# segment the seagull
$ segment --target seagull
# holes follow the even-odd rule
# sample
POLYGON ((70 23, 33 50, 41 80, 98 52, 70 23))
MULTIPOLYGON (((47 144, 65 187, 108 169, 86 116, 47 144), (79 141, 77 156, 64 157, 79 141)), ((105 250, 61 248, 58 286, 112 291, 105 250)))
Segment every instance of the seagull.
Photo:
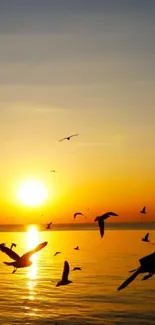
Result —
POLYGON ((57 170, 52 170, 49 172, 51 172, 55 173, 56 171, 57 170))
POLYGON ((62 252, 57 252, 53 255, 55 256, 61 253, 62 252))
POLYGON ((140 213, 145 214, 146 214, 146 206, 144 206, 140 212, 140 213))
POLYGON ((52 224, 52 222, 50 222, 50 223, 46 225, 46 229, 52 229, 50 227, 52 224))
POLYGON ((155 274, 155 252, 151 254, 144 257, 139 260, 141 266, 134 270, 129 271, 131 272, 135 272, 125 281, 124 281, 122 285, 118 287, 117 291, 118 290, 119 291, 126 287, 128 285, 141 273, 145 273, 146 272, 150 274, 148 274, 141 279, 144 280, 145 280, 151 277, 155 274))
POLYGON ((62 276, 62 280, 57 283, 56 286, 57 287, 62 285, 66 285, 72 283, 73 281, 68 280, 69 270, 69 265, 68 261, 65 261, 64 264, 64 268, 62 276))
POLYGON ((78 270, 82 270, 81 267, 74 267, 73 270, 74 271, 78 270))
POLYGON ((79 246, 78 246, 73 249, 75 250, 79 250, 79 246))
POLYGON ((78 136, 78 134, 74 134, 72 135, 71 135, 67 137, 60 139, 59 142, 63 141, 64 140, 69 140, 73 137, 78 136))
POLYGON ((74 215, 74 219, 75 219, 77 215, 81 215, 84 216, 83 213, 79 212, 76 212, 74 215))
POLYGON ((9 266, 13 266, 14 268, 13 272, 11 273, 15 273, 17 269, 18 268, 27 267, 31 265, 32 265, 32 261, 30 261, 31 256, 35 253, 39 251, 47 245, 47 242, 43 242, 35 247, 35 248, 21 256, 20 256, 12 250, 9 248, 5 246, 0 246, 0 250, 6 254, 12 259, 15 261, 13 262, 2 262, 5 264, 9 266))
POLYGON ((16 244, 14 243, 12 243, 10 247, 11 251, 13 247, 16 247, 16 244))
POLYGON ((119 215, 113 212, 108 212, 100 216, 97 216, 94 221, 94 222, 98 221, 98 224, 100 232, 101 238, 103 238, 104 234, 104 220, 105 220, 111 216, 117 216, 119 215))
POLYGON ((148 240, 149 234, 148 232, 144 237, 143 239, 142 237, 142 241, 146 242, 150 242, 149 238, 148 240))

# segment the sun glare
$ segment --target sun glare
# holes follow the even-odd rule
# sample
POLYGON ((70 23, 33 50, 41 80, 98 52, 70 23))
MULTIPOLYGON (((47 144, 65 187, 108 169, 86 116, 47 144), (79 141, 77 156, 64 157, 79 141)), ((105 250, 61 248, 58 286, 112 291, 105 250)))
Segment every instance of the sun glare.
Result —
POLYGON ((18 192, 18 198, 20 202, 27 206, 36 206, 40 205, 47 199, 47 195, 48 195, 47 191, 42 183, 38 181, 27 181, 21 186, 18 192))

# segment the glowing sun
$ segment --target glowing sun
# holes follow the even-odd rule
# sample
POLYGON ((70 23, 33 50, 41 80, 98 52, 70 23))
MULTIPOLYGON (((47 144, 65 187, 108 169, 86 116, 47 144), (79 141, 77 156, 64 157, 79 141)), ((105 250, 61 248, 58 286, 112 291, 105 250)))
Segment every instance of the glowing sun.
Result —
POLYGON ((48 194, 46 189, 42 183, 38 181, 28 181, 24 183, 23 183, 21 187, 20 187, 17 195, 20 202, 27 206, 37 206, 43 203, 46 199, 48 194))

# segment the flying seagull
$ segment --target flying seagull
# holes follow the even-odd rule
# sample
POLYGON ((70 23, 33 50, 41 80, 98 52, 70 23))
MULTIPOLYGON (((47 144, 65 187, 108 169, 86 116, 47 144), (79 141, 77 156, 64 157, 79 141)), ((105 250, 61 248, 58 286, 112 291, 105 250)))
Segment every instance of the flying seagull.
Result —
POLYGON ((52 170, 49 172, 51 172, 55 173, 56 171, 57 170, 52 170))
POLYGON ((97 216, 94 221, 95 223, 97 220, 100 232, 101 238, 103 238, 104 234, 104 220, 105 220, 111 216, 117 216, 119 215, 113 212, 108 212, 100 216, 97 216))
POLYGON ((53 255, 55 256, 61 253, 62 252, 57 252, 53 255))
POLYGON ((75 219, 77 215, 81 215, 84 216, 83 213, 79 212, 75 212, 77 213, 74 213, 74 219, 75 219))
POLYGON ((74 271, 78 270, 82 270, 81 267, 74 267, 73 270, 74 271))
POLYGON ((140 212, 140 213, 145 214, 146 214, 146 206, 144 206, 140 212))
POLYGON ((63 141, 64 140, 69 140, 73 137, 78 136, 78 134, 74 134, 72 135, 71 135, 67 137, 60 139, 59 142, 63 141))
POLYGON ((149 238, 148 240, 149 234, 148 232, 142 239, 142 241, 146 242, 150 242, 149 238))
POLYGON ((50 222, 50 223, 46 225, 46 229, 51 229, 50 226, 51 228, 52 222, 50 222))
POLYGON ((13 247, 16 247, 16 244, 14 243, 12 243, 10 247, 11 251, 13 247))
POLYGON ((79 250, 79 246, 78 246, 73 249, 75 250, 79 250))
POLYGON ((135 272, 125 281, 124 281, 122 285, 118 287, 117 291, 118 290, 119 291, 121 290, 131 283, 140 273, 144 273, 147 272, 148 274, 141 279, 144 280, 145 280, 153 276, 155 272, 155 252, 151 254, 144 257, 139 260, 141 266, 134 270, 129 271, 131 272, 135 272))
POLYGON ((69 272, 69 265, 68 261, 65 261, 64 264, 64 268, 61 281, 59 281, 56 285, 56 287, 63 285, 66 285, 72 283, 73 281, 68 280, 69 272))
POLYGON ((13 272, 11 273, 15 273, 17 269, 18 268, 27 267, 31 265, 32 265, 32 261, 30 261, 31 256, 42 249, 43 248, 47 245, 47 242, 44 242, 38 245, 33 249, 25 254, 21 256, 20 256, 12 250, 9 248, 5 246, 0 246, 0 250, 6 254, 12 259, 15 261, 13 262, 5 262, 3 263, 9 266, 13 266, 14 268, 13 272))

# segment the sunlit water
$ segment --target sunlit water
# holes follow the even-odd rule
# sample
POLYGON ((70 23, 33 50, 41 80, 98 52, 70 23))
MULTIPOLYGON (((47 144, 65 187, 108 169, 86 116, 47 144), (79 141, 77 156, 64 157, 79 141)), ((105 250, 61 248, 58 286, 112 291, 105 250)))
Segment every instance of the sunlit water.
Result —
MULTIPOLYGON (((40 325, 47 324, 100 324, 104 325, 117 324, 119 325, 124 324, 154 324, 155 318, 155 277, 142 282, 140 276, 126 288, 118 293, 117 288, 129 275, 128 271, 138 266, 138 259, 152 252, 155 246, 142 242, 141 237, 145 234, 145 230, 109 230, 105 231, 105 237, 101 239, 97 230, 81 231, 48 231, 38 232, 35 228, 31 228, 28 232, 4 232, 0 233, 0 243, 5 242, 8 246, 13 242, 17 243, 16 251, 21 255, 32 248, 39 243, 47 240, 49 244, 32 258, 33 262, 33 266, 23 269, 18 269, 16 274, 12 274, 12 267, 5 266, 2 262, 11 260, 4 254, 0 252, 0 325, 23 324, 36 324, 40 325), (70 262, 70 279, 74 282, 68 286, 56 287, 56 283, 60 280, 65 259, 70 262), (82 267, 82 271, 71 271, 76 266, 82 267), (61 251, 62 253, 54 257, 55 251, 61 251), (73 250, 76 245, 80 247, 79 251, 73 250)), ((151 230, 151 238, 155 240, 155 231, 151 230)))

